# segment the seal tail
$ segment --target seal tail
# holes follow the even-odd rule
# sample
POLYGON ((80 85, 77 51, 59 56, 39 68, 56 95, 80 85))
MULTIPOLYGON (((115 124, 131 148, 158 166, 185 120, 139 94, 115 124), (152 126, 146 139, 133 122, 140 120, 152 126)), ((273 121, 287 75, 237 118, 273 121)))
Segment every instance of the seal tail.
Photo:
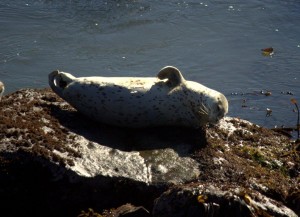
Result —
POLYGON ((49 83, 50 86, 53 91, 58 95, 63 98, 63 92, 66 87, 72 82, 74 81, 75 77, 68 73, 60 72, 58 70, 54 70, 56 71, 51 72, 48 77, 49 83))

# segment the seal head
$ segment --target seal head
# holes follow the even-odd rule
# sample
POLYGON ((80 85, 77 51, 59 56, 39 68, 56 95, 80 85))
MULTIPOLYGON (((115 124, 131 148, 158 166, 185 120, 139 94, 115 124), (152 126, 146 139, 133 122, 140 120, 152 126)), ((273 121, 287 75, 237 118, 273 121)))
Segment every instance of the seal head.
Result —
POLYGON ((176 67, 171 66, 167 66, 162 68, 157 77, 160 79, 168 79, 166 83, 175 95, 177 89, 177 94, 181 94, 185 95, 182 101, 186 106, 190 107, 192 112, 194 116, 199 122, 193 127, 203 126, 207 123, 214 125, 228 113, 228 102, 225 96, 221 93, 212 89, 206 87, 196 82, 190 81, 186 81, 183 77, 181 73, 176 67))
POLYGON ((217 96, 210 102, 209 102, 207 107, 209 119, 208 122, 211 124, 215 124, 221 119, 228 113, 228 102, 226 98, 223 94, 220 93, 215 95, 217 96))

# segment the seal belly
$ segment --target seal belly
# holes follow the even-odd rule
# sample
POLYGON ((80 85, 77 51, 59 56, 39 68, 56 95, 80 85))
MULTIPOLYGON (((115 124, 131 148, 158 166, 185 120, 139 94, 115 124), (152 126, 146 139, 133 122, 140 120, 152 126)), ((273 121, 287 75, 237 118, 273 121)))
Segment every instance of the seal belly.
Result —
POLYGON ((183 125, 184 118, 179 115, 186 113, 184 106, 178 106, 178 103, 170 104, 173 96, 169 94, 169 89, 158 80, 154 78, 140 78, 136 79, 130 78, 120 78, 106 79, 77 79, 73 82, 69 84, 64 92, 63 98, 79 111, 93 119, 107 124, 111 124, 120 126, 141 127, 147 125, 151 126, 160 125, 159 123, 164 123, 162 125, 183 125))

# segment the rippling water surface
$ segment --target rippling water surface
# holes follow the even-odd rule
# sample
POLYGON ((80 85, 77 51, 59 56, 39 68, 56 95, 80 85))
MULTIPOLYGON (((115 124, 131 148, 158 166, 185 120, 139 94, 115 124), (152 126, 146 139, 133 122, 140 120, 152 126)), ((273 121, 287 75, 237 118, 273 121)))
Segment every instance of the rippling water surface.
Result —
POLYGON ((93 0, 1 0, 0 8, 0 78, 6 85, 6 95, 20 88, 31 87, 39 88, 47 87, 47 74, 56 69, 72 73, 76 76, 155 76, 164 65, 173 65, 179 68, 187 79, 196 81, 224 93, 229 100, 230 106, 229 115, 242 118, 267 127, 282 126, 295 126, 298 114, 293 111, 294 106, 289 99, 294 98, 300 103, 300 4, 299 0, 273 1, 269 0, 235 1, 198 1, 194 0, 184 1, 113 0, 109 1, 93 0), (261 55, 261 48, 273 47, 275 52, 271 57, 261 55), (266 108, 273 110, 271 116, 266 116, 266 108), (266 96, 260 92, 271 92, 271 96, 266 96))

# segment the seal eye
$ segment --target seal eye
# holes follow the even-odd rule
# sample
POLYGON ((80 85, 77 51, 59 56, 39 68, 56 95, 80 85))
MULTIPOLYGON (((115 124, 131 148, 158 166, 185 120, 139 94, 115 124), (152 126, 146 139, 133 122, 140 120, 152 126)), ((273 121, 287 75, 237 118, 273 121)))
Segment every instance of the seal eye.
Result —
POLYGON ((67 82, 62 80, 59 81, 59 85, 61 88, 65 88, 67 86, 67 82))

